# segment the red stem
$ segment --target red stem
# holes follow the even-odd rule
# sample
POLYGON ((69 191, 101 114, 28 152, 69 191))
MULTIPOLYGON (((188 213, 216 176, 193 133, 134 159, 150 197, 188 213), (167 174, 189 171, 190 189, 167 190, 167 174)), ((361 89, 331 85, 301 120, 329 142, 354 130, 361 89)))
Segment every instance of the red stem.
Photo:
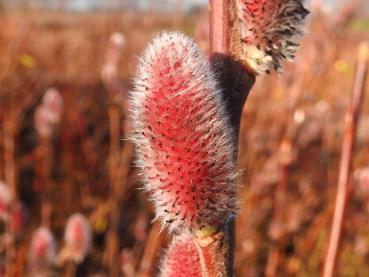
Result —
POLYGON ((330 238, 329 245, 323 272, 323 277, 332 277, 335 273, 341 239, 343 232, 344 217, 347 206, 349 202, 349 182, 351 177, 352 159, 353 153, 355 146, 355 140, 356 130, 365 88, 368 63, 368 49, 367 45, 362 45, 358 60, 355 80, 352 97, 345 116, 345 126, 344 137, 342 147, 342 154, 341 158, 337 192, 335 206, 334 215, 330 238))
POLYGON ((227 55, 229 52, 229 39, 230 35, 229 20, 229 12, 230 0, 209 0, 209 9, 210 15, 209 19, 210 29, 210 50, 211 54, 223 54, 227 55))

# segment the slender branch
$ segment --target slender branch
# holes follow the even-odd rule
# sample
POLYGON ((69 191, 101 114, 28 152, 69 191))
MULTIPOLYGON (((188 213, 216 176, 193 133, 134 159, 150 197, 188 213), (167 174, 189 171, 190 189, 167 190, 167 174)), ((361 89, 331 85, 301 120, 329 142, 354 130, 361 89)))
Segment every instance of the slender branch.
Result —
POLYGON ((151 272, 153 267, 154 261, 156 257, 156 254, 163 242, 165 237, 164 235, 165 233, 160 231, 160 226, 159 222, 155 222, 152 227, 149 234, 143 254, 142 258, 139 265, 138 272, 136 273, 138 277, 150 276, 149 275, 153 273, 151 272))
MULTIPOLYGON (((209 0, 210 48, 210 58, 214 70, 219 77, 219 82, 223 92, 223 96, 227 111, 230 117, 230 123, 235 135, 235 145, 238 141, 240 124, 243 107, 249 92, 253 85, 255 80, 255 76, 249 72, 245 66, 234 58, 232 54, 235 54, 233 50, 240 39, 236 34, 237 32, 234 13, 235 0, 209 0)), ((225 224, 214 234, 209 237, 197 240, 201 254, 205 263, 203 271, 209 276, 233 276, 233 265, 235 246, 235 234, 234 217, 230 216, 225 224)))
POLYGON ((241 41, 235 11, 235 0, 209 0, 209 9, 210 13, 209 17, 210 31, 210 59, 214 70, 218 76, 219 83, 222 88, 225 105, 230 118, 230 122, 236 139, 235 143, 237 143, 241 117, 244 104, 251 89, 255 81, 255 75, 248 69, 246 65, 237 60, 239 50, 241 41))
POLYGON ((357 125, 364 93, 366 78, 368 70, 369 50, 367 44, 362 44, 359 50, 359 54, 357 64, 356 74, 352 96, 351 100, 346 112, 345 121, 345 128, 343 141, 337 192, 335 206, 334 215, 331 232, 328 250, 324 266, 323 277, 329 277, 334 276, 336 268, 337 260, 339 255, 338 251, 340 246, 341 239, 343 232, 344 217, 347 206, 349 202, 348 191, 349 193, 349 182, 351 177, 352 161, 353 153, 355 146, 355 140, 357 125))
POLYGON ((229 16, 229 12, 230 0, 210 0, 209 2, 210 18, 209 16, 210 23, 209 21, 210 27, 210 53, 225 54, 225 55, 229 54, 229 43, 230 31, 229 16))
MULTIPOLYGON (((125 89, 118 77, 118 67, 122 56, 121 53, 125 43, 125 39, 122 33, 113 33, 110 37, 109 42, 109 46, 106 53, 105 62, 101 72, 102 81, 109 93, 110 103, 108 110, 109 120, 110 143, 109 156, 109 174, 110 180, 109 211, 110 225, 107 236, 107 240, 105 252, 105 256, 107 261, 108 271, 110 275, 118 275, 119 269, 118 263, 119 253, 119 235, 120 213, 119 208, 121 204, 126 187, 127 187, 128 175, 130 171, 130 163, 132 159, 133 153, 131 144, 127 142, 122 146, 120 141, 121 129, 121 125, 125 126, 124 120, 121 120, 121 115, 126 116, 127 112, 126 96, 119 97, 125 89)), ((126 135, 128 130, 123 130, 126 135)))

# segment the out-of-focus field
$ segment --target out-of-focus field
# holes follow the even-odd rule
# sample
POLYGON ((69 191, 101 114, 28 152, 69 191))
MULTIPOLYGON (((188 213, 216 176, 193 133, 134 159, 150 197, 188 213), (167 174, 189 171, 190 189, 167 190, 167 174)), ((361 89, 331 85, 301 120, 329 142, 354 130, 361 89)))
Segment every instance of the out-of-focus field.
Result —
MULTIPOLYGON (((151 223, 153 212, 145 193, 139 190, 140 180, 126 150, 124 100, 132 84, 138 56, 147 42, 160 30, 178 29, 194 37, 206 51, 206 10, 188 16, 136 13, 64 13, 36 11, 23 12, 1 11, 0 16, 0 178, 12 190, 13 200, 6 212, 10 215, 2 223, 0 242, 0 265, 7 268, 8 276, 25 276, 32 232, 40 226, 46 214, 48 225, 56 238, 59 256, 64 246, 63 234, 68 217, 76 212, 86 215, 93 229, 93 246, 86 259, 75 268, 77 276, 119 276, 149 276, 157 271, 158 257, 166 242, 165 230, 160 233, 157 225, 151 223), (34 114, 45 92, 52 87, 58 89, 63 99, 63 110, 61 120, 52 136, 46 139, 39 135, 34 125, 34 114), (117 80, 112 87, 101 79, 101 72, 106 62, 110 34, 120 31, 126 38, 119 63, 117 80), (118 117, 118 131, 112 121, 118 117), (119 154, 114 158, 114 148, 119 154)), ((344 114, 353 85, 357 47, 360 41, 369 38, 369 20, 356 9, 347 7, 332 14, 312 13, 309 19, 308 30, 294 64, 286 64, 283 76, 273 74, 258 78, 245 106, 240 135, 239 162, 241 188, 239 194, 240 208, 237 220, 237 243, 235 259, 235 276, 262 276, 266 271, 277 276, 319 276, 322 268, 331 226, 343 132, 344 114)), ((339 276, 369 276, 369 176, 366 180, 359 182, 354 177, 350 203, 345 219, 344 236, 338 267, 339 276)), ((369 96, 367 94, 360 119, 354 162, 354 171, 369 167, 369 96)), ((56 276, 71 276, 70 262, 58 262, 53 269, 56 276)))

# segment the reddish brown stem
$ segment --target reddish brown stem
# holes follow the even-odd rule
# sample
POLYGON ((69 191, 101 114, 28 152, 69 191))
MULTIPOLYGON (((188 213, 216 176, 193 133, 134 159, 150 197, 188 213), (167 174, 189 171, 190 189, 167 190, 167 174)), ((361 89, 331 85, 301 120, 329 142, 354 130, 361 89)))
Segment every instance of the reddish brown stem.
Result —
POLYGON ((214 53, 228 55, 229 51, 230 24, 229 23, 229 14, 230 0, 210 0, 209 5, 210 17, 209 15, 210 23, 210 52, 214 54, 214 53))
POLYGON ((106 253, 109 275, 115 276, 118 275, 119 269, 119 261, 118 263, 119 255, 119 224, 120 218, 119 208, 121 200, 121 196, 125 183, 121 183, 118 178, 121 159, 120 154, 121 150, 120 141, 120 126, 121 122, 120 117, 120 111, 117 105, 112 104, 109 109, 110 142, 109 163, 110 183, 111 188, 109 200, 110 202, 109 212, 110 220, 110 227, 107 234, 106 253))
MULTIPOLYGON (((226 109, 230 116, 230 124, 236 137, 235 144, 237 144, 241 117, 244 104, 250 90, 254 83, 254 76, 248 72, 244 65, 235 60, 237 54, 233 49, 237 49, 237 45, 240 40, 237 36, 238 31, 234 13, 235 13, 235 0, 209 0, 210 47, 210 57, 214 70, 219 75, 219 82, 222 89, 226 109)), ((233 276, 233 261, 235 248, 234 241, 235 237, 234 220, 228 220, 218 231, 209 238, 212 242, 200 247, 201 254, 204 258, 205 266, 204 271, 209 276, 233 276)))
POLYGON ((160 224, 157 222, 155 222, 152 227, 149 234, 141 261, 140 260, 139 268, 137 274, 138 277, 142 277, 151 276, 153 267, 154 261, 157 255, 156 254, 158 250, 162 244, 164 240, 164 232, 160 232, 160 224))
MULTIPOLYGON (((230 22, 231 0, 209 0, 209 7, 210 49, 210 55, 215 71, 219 73, 221 77, 221 85, 224 90, 224 96, 233 101, 232 93, 228 93, 230 90, 229 81, 231 72, 228 70, 230 66, 230 43, 229 39, 231 34, 230 22)), ((229 227, 233 227, 231 234, 233 236, 225 239, 224 232, 221 230, 211 237, 212 242, 199 246, 200 255, 204 258, 203 269, 203 276, 232 276, 233 269, 234 237, 234 226, 229 227)), ((239 126, 239 119, 231 122, 235 130, 238 132, 239 126)), ((229 112, 232 114, 233 110, 232 108, 227 107, 229 112)), ((235 117, 240 117, 240 113, 236 112, 238 115, 235 117)), ((228 226, 224 226, 227 230, 228 226)))
POLYGON ((349 202, 348 194, 349 190, 349 181, 351 174, 353 152, 355 147, 355 139, 358 119, 364 94, 369 56, 368 51, 368 45, 363 44, 360 48, 352 97, 345 116, 345 126, 339 174, 337 191, 334 214, 328 250, 326 257, 323 274, 323 277, 330 277, 335 275, 338 253, 343 232, 344 217, 347 206, 349 202))

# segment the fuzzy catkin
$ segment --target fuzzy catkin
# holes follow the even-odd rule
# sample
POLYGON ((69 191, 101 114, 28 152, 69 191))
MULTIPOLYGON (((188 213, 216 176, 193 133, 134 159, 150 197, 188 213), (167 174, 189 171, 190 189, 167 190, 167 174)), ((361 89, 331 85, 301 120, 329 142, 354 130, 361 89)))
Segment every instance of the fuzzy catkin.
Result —
POLYGON ((92 242, 92 233, 90 225, 87 218, 83 215, 78 213, 74 213, 76 214, 71 215, 67 223, 64 237, 67 247, 69 247, 71 255, 71 259, 78 263, 82 262, 90 250, 92 242))
POLYGON ((160 277, 201 277, 201 261, 200 256, 195 244, 191 235, 186 233, 176 236, 174 236, 164 256, 160 270, 160 277))
POLYGON ((30 276, 48 276, 47 273, 52 265, 56 256, 56 245, 55 240, 53 235, 49 229, 45 227, 39 227, 33 234, 32 236, 29 253, 28 262, 28 271, 30 272, 30 276))
POLYGON ((134 88, 131 94, 132 124, 134 131, 133 140, 137 147, 138 163, 142 170, 146 187, 155 205, 157 218, 172 231, 184 228, 192 230, 208 226, 217 226, 223 223, 227 214, 235 212, 235 147, 228 117, 225 112, 220 89, 207 59, 190 38, 179 32, 163 32, 154 38, 141 57, 134 88))
POLYGON ((11 193, 10 192, 9 188, 4 182, 0 181, 0 219, 2 220, 6 220, 6 219, 9 214, 9 208, 12 201, 11 193))
POLYGON ((303 28, 304 20, 308 13, 303 4, 304 0, 237 0, 237 12, 241 29, 242 53, 241 60, 243 60, 254 70, 259 74, 263 74, 268 73, 272 70, 280 71, 284 60, 292 60, 297 49, 299 39, 303 33, 303 28))

